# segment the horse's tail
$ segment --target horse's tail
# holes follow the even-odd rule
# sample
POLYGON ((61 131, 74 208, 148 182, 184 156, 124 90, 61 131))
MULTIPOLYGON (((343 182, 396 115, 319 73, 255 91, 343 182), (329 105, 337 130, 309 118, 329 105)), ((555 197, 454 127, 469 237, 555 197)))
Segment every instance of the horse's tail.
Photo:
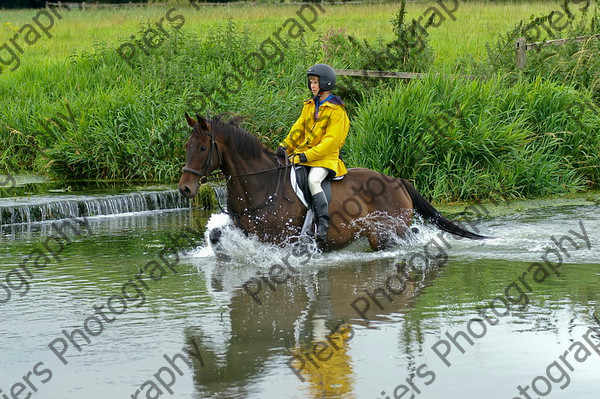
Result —
POLYGON ((459 236, 471 239, 481 239, 490 238, 466 230, 458 226, 443 216, 422 196, 418 192, 410 182, 404 179, 400 179, 411 197, 413 203, 413 207, 422 217, 431 222, 441 229, 449 233, 459 236))

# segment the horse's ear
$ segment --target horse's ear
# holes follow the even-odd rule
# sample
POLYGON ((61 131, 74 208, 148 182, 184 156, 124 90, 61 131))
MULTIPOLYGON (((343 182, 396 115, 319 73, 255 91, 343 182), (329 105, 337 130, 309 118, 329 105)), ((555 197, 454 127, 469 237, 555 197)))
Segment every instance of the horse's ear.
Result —
POLYGON ((210 132, 210 125, 205 118, 202 117, 196 114, 196 117, 198 122, 200 126, 203 130, 209 130, 210 132))
POLYGON ((185 112, 185 117, 187 122, 189 126, 193 128, 195 126, 196 122, 193 118, 192 118, 186 113, 185 112))

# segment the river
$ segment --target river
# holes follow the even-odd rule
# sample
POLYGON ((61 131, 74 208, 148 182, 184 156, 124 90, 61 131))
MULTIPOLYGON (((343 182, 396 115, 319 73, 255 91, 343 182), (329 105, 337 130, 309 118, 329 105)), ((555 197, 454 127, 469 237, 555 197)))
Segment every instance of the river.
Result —
POLYGON ((394 249, 371 253, 361 241, 344 251, 324 254, 290 245, 281 248, 256 242, 227 227, 227 215, 188 208, 169 192, 148 190, 125 194, 103 189, 78 202, 78 192, 0 199, 3 220, 0 229, 0 398, 8 398, 376 398, 597 398, 600 387, 600 194, 592 193, 558 201, 518 201, 474 207, 467 213, 464 206, 442 206, 444 213, 493 238, 482 241, 456 239, 416 220, 419 231, 394 249), (223 228, 222 246, 227 258, 218 257, 205 242, 206 226, 223 228))

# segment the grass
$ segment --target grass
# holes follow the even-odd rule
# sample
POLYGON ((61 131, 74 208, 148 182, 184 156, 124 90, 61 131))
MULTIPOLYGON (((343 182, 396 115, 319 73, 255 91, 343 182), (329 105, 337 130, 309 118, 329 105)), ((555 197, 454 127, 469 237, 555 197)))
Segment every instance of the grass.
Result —
POLYGON ((569 111, 578 102, 591 101, 591 97, 566 86, 540 79, 509 85, 501 78, 473 82, 439 77, 429 77, 405 87, 398 87, 384 91, 360 105, 354 123, 354 131, 346 144, 349 163, 379 170, 392 176, 411 176, 419 189, 425 196, 445 201, 455 201, 461 199, 484 199, 496 196, 526 197, 576 191, 591 186, 597 186, 600 179, 600 137, 597 132, 600 121, 600 114, 587 109, 583 115, 570 116, 569 111))
MULTIPOLYGON (((38 65, 44 67, 63 60, 72 54, 91 50, 98 44, 114 47, 137 32, 141 24, 158 22, 166 13, 169 7, 148 7, 90 11, 63 11, 64 16, 50 31, 53 37, 40 39, 34 46, 26 47, 22 59, 23 65, 38 65)), ((477 59, 485 57, 485 44, 491 41, 499 34, 506 31, 523 18, 527 20, 531 14, 539 15, 559 8, 556 4, 545 2, 511 3, 469 3, 461 3, 455 14, 456 22, 449 18, 437 28, 431 30, 431 45, 437 55, 435 63, 437 68, 443 69, 462 56, 470 54, 477 59)), ((188 5, 175 6, 177 13, 185 18, 184 31, 199 37, 205 37, 214 29, 232 19, 245 27, 250 35, 259 40, 264 39, 282 25, 285 20, 296 15, 299 5, 262 5, 232 4, 227 6, 204 6, 200 11, 188 5)), ((396 2, 383 4, 370 4, 324 5, 326 12, 319 16, 314 26, 316 30, 314 36, 322 35, 330 28, 344 28, 350 34, 369 41, 390 40, 393 35, 390 22, 399 6, 396 2)), ((0 44, 14 36, 14 30, 30 22, 37 10, 0 11, 0 44)), ((432 3, 407 3, 408 18, 419 18, 432 3)), ((10 79, 10 74, 1 74, 0 79, 10 79)))
MULTIPOLYGON (((115 49, 133 35, 137 38, 167 14, 169 7, 155 7, 112 10, 64 12, 51 31, 53 38, 44 38, 25 49, 19 70, 0 74, 0 169, 37 172, 58 178, 77 179, 153 179, 171 181, 179 177, 187 128, 182 116, 186 112, 203 114, 229 112, 247 116, 243 126, 274 148, 299 114, 301 101, 308 95, 303 82, 306 67, 325 58, 321 38, 333 29, 383 47, 395 38, 391 22, 400 4, 348 5, 323 5, 326 11, 314 24, 316 31, 298 39, 288 38, 282 62, 268 61, 259 71, 251 71, 246 59, 289 18, 296 16, 299 5, 253 5, 235 4, 226 6, 203 6, 201 11, 189 6, 176 6, 171 15, 184 15, 185 21, 181 31, 169 30, 170 37, 146 56, 140 51, 129 63, 119 57, 115 49), (247 75, 239 90, 224 88, 223 75, 240 71, 247 75)), ((353 127, 346 151, 352 166, 365 166, 417 181, 418 188, 434 199, 485 198, 500 190, 504 195, 529 196, 576 190, 598 185, 597 128, 600 124, 592 107, 583 113, 583 126, 574 125, 567 114, 575 99, 593 100, 585 85, 578 88, 535 76, 535 70, 529 70, 527 77, 513 82, 494 76, 489 83, 432 79, 406 84, 396 80, 340 79, 339 89, 347 103, 353 127), (441 115, 446 130, 444 139, 430 133, 441 115), (453 114, 457 104, 468 116, 453 114), (514 105, 506 105, 506 97, 514 100, 514 105)), ((452 71, 467 58, 486 64, 486 43, 495 41, 499 33, 507 32, 521 19, 560 8, 552 3, 468 3, 460 3, 455 22, 449 18, 438 27, 430 28, 428 56, 419 62, 395 65, 393 69, 402 70, 403 65, 413 65, 420 71, 452 71)), ((1 12, 0 45, 10 39, 18 28, 31 21, 37 10, 1 12)), ((366 52, 349 52, 342 46, 333 57, 353 67, 364 57, 365 65, 376 61, 366 52)), ((408 19, 420 17, 430 4, 408 3, 408 19)), ((586 50, 592 59, 596 50, 586 50)))

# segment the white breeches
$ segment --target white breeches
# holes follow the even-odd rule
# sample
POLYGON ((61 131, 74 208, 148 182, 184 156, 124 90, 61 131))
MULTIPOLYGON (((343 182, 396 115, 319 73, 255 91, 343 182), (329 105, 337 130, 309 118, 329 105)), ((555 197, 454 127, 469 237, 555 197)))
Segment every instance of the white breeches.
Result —
POLYGON ((308 183, 311 194, 313 196, 323 191, 321 185, 322 181, 327 177, 330 171, 328 169, 320 167, 311 167, 308 176, 308 183))

